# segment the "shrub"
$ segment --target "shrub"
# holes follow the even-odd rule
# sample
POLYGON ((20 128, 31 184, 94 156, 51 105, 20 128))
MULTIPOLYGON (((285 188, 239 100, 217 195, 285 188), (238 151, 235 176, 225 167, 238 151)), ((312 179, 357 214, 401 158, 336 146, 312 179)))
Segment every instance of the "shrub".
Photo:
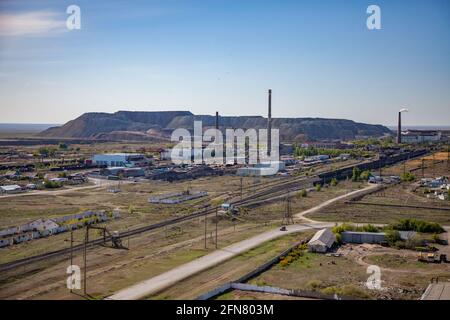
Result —
POLYGON ((342 235, 339 233, 337 233, 336 235, 335 233, 336 239, 337 244, 341 244, 343 243, 342 239, 342 235))
POLYGON ((67 178, 67 172, 63 171, 64 172, 60 172, 58 175, 59 178, 67 178))
POLYGON ((336 225, 336 226, 332 228, 332 232, 336 234, 336 236, 345 231, 366 232, 380 232, 380 228, 377 227, 371 224, 364 225, 360 226, 355 226, 357 225, 346 223, 344 223, 340 225, 336 225))
POLYGON ((392 224, 392 229, 396 230, 405 231, 414 231, 422 233, 441 233, 445 231, 441 225, 437 223, 433 222, 429 222, 421 220, 413 219, 402 219, 397 223, 393 225, 392 224))
POLYGON ((433 240, 433 242, 438 243, 442 242, 441 241, 440 237, 438 233, 434 233, 432 238, 433 240))
POLYGON ((375 226, 371 224, 367 224, 362 227, 362 230, 365 232, 379 232, 379 228, 378 228, 375 226))
POLYGON ((352 181, 357 182, 355 181, 359 181, 360 177, 361 171, 358 167, 354 167, 352 173, 352 181))
POLYGON ((319 191, 317 192, 321 191, 322 186, 320 184, 316 184, 315 187, 316 191, 319 191))
POLYGON ((386 239, 389 245, 390 246, 394 247, 398 247, 399 245, 399 243, 397 242, 401 241, 400 233, 396 230, 387 230, 386 233, 386 239))
POLYGON ((366 181, 369 180, 369 179, 371 175, 370 171, 366 170, 367 171, 363 171, 360 175, 360 180, 366 181))
POLYGON ((410 182, 415 180, 416 179, 415 175, 409 172, 406 172, 401 175, 401 180, 405 182, 410 182))
POLYGON ((336 225, 336 226, 332 228, 332 232, 336 234, 339 234, 345 231, 353 231, 355 230, 355 226, 351 224, 346 223, 342 223, 344 224, 336 225))
POLYGON ((303 189, 299 191, 298 196, 302 198, 305 197, 307 197, 307 191, 304 189, 303 189))
POLYGON ((66 143, 60 142, 58 147, 60 147, 58 148, 62 150, 66 150, 68 149, 68 145, 66 143))
POLYGON ((45 180, 44 183, 44 187, 50 189, 59 188, 61 187, 61 183, 60 185, 59 183, 47 180, 45 180))
POLYGON ((323 284, 322 281, 314 279, 309 281, 308 281, 306 285, 309 288, 313 290, 320 288, 323 284))
POLYGON ((331 187, 332 186, 336 186, 338 183, 337 179, 336 178, 332 178, 330 182, 331 187))

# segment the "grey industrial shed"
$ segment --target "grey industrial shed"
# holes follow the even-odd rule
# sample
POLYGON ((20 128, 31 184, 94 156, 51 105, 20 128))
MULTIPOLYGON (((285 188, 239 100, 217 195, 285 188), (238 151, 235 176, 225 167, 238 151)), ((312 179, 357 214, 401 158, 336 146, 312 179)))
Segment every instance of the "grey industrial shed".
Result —
POLYGON ((341 236, 344 243, 356 243, 360 244, 364 243, 375 244, 380 244, 386 241, 386 234, 384 233, 366 232, 362 232, 344 231, 346 232, 342 232, 341 236))

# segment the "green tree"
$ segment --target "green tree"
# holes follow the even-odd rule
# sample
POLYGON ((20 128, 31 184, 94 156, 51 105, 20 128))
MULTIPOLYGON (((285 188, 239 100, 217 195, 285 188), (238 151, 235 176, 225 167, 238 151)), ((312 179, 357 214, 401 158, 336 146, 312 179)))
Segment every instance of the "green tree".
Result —
POLYGON ((359 181, 361 173, 361 171, 358 167, 354 167, 352 173, 352 181, 356 182, 359 181))
POLYGON ((67 178, 67 176, 68 176, 66 171, 62 171, 64 172, 60 172, 58 175, 59 178, 67 178))
POLYGON ((401 240, 401 238, 400 233, 396 230, 387 230, 385 234, 386 234, 386 239, 389 245, 391 246, 395 246, 397 244, 395 243, 401 240))
POLYGON ((336 186, 338 184, 338 180, 336 178, 332 178, 330 182, 331 187, 332 186, 336 186))
POLYGON ((317 192, 321 191, 322 186, 320 185, 322 184, 316 184, 315 187, 316 191, 319 191, 317 192))
POLYGON ((298 197, 301 198, 307 197, 307 190, 303 189, 298 192, 298 197))
POLYGON ((60 142, 58 147, 60 147, 58 148, 62 150, 66 150, 68 149, 68 145, 66 143, 60 142))
POLYGON ((416 179, 415 175, 409 172, 406 172, 401 175, 401 180, 405 182, 411 182, 415 180, 416 179))
POLYGON ((370 171, 366 170, 366 171, 361 172, 360 176, 360 180, 366 181, 369 180, 369 179, 371 175, 370 171))
POLYGON ((38 154, 41 156, 45 157, 49 156, 50 152, 49 148, 45 147, 40 147, 38 150, 38 154))

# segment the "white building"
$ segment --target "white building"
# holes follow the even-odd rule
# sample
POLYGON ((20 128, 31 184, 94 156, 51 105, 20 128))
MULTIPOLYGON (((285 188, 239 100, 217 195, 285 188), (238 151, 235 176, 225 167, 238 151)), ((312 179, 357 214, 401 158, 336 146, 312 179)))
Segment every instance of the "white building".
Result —
POLYGON ((285 163, 281 161, 271 161, 269 162, 265 162, 258 164, 255 165, 251 167, 247 167, 239 168, 236 173, 237 175, 242 176, 269 176, 277 174, 280 171, 284 171, 285 169, 285 163))
POLYGON ((432 142, 436 142, 441 140, 441 132, 439 131, 427 130, 407 130, 401 133, 401 139, 402 143, 413 143, 432 142))
POLYGON ((330 249, 336 240, 336 238, 334 234, 328 229, 323 229, 316 232, 316 233, 311 239, 308 243, 308 250, 311 252, 315 252, 324 253, 330 249))
POLYGON ((23 191, 21 187, 18 185, 6 185, 4 186, 0 186, 0 193, 4 193, 9 194, 18 193, 23 191))
POLYGON ((133 153, 111 153, 109 154, 100 154, 94 155, 93 159, 93 163, 97 165, 103 165, 109 167, 145 167, 149 165, 151 161, 145 155, 133 153))

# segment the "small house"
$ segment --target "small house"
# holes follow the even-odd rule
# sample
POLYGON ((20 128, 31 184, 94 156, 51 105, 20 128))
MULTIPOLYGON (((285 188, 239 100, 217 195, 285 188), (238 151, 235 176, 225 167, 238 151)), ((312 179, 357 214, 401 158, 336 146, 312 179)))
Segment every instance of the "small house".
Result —
POLYGON ((316 232, 316 233, 307 244, 308 247, 308 251, 313 252, 324 253, 328 251, 333 245, 336 240, 336 238, 334 234, 328 229, 323 229, 316 232))

